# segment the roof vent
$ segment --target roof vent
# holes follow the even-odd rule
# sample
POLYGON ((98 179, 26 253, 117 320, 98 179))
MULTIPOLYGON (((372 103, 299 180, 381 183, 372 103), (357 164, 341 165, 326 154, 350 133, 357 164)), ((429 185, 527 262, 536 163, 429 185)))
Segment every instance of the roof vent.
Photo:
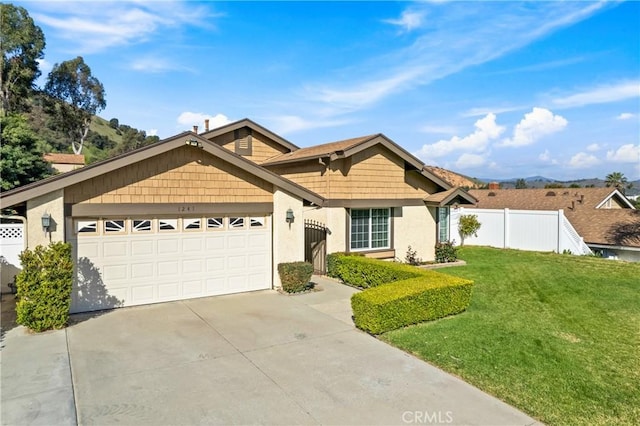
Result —
POLYGON ((494 192, 490 192, 489 191, 488 196, 493 197, 495 197, 497 194, 494 192))
POLYGON ((550 191, 545 194, 547 196, 556 196, 556 193, 554 191, 550 191))

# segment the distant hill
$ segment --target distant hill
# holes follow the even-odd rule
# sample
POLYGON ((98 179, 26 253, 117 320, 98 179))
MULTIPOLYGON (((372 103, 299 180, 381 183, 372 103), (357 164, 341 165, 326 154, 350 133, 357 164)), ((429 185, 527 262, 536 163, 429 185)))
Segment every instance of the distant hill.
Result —
MULTIPOLYGON (((589 178, 563 181, 541 176, 533 176, 524 178, 528 188, 543 188, 550 185, 556 185, 559 187, 605 187, 606 185, 604 179, 594 178, 589 178)), ((518 178, 513 178, 509 179, 482 179, 488 182, 497 182, 501 184, 501 187, 506 189, 515 188, 515 184, 518 178)), ((631 189, 626 190, 626 195, 636 195, 640 194, 640 179, 629 182, 633 184, 631 189)))

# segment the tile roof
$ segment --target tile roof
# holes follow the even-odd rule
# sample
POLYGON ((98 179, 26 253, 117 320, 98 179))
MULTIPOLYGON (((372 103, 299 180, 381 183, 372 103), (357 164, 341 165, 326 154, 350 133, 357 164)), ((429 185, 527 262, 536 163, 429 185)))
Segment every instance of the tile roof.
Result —
POLYGON ((375 134, 354 138, 332 142, 299 149, 292 152, 276 156, 262 163, 263 165, 267 165, 271 163, 275 163, 286 162, 305 159, 310 159, 328 156, 339 151, 343 151, 345 150, 372 139, 379 135, 375 134))
POLYGON ((85 156, 81 154, 79 155, 74 154, 56 153, 47 153, 43 155, 46 162, 60 164, 64 164, 85 165, 85 156))
POLYGON ((563 209, 566 217, 587 243, 607 245, 618 245, 636 247, 640 247, 640 210, 628 208, 597 208, 603 201, 612 196, 619 197, 619 192, 612 188, 562 188, 558 189, 526 189, 468 190, 478 201, 475 208, 496 209, 507 208, 517 210, 556 210, 563 209))

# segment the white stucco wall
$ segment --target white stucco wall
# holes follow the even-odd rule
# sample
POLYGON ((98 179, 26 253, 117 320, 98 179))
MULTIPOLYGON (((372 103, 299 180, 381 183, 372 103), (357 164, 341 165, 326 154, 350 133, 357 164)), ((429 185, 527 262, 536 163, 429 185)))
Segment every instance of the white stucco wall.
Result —
POLYGON ((436 230, 435 213, 434 209, 423 206, 404 206, 403 208, 394 208, 394 245, 396 258, 404 261, 409 246, 417 252, 416 256, 425 261, 429 261, 434 260, 435 256, 436 230))
POLYGON ((273 266, 273 283, 276 288, 281 286, 279 275, 277 270, 278 264, 286 262, 304 261, 304 218, 303 203, 301 199, 277 188, 273 197, 273 266), (286 221, 286 210, 292 209, 295 217, 294 222, 289 225, 286 221))
POLYGON ((50 242, 64 241, 65 231, 64 204, 64 190, 61 189, 27 201, 27 213, 26 211, 28 233, 27 248, 32 249, 39 245, 47 246, 50 242), (51 214, 51 234, 43 232, 41 217, 46 213, 51 214))
POLYGON ((329 208, 325 208, 326 222, 329 232, 327 234, 327 254, 338 252, 343 252, 347 250, 347 213, 345 207, 331 207, 329 208))

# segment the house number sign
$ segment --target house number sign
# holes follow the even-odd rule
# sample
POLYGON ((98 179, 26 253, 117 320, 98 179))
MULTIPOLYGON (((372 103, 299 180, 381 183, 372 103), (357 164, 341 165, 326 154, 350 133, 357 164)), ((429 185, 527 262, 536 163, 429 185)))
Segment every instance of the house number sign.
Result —
POLYGON ((178 212, 181 213, 192 213, 196 211, 196 207, 192 205, 184 205, 178 207, 178 212))

